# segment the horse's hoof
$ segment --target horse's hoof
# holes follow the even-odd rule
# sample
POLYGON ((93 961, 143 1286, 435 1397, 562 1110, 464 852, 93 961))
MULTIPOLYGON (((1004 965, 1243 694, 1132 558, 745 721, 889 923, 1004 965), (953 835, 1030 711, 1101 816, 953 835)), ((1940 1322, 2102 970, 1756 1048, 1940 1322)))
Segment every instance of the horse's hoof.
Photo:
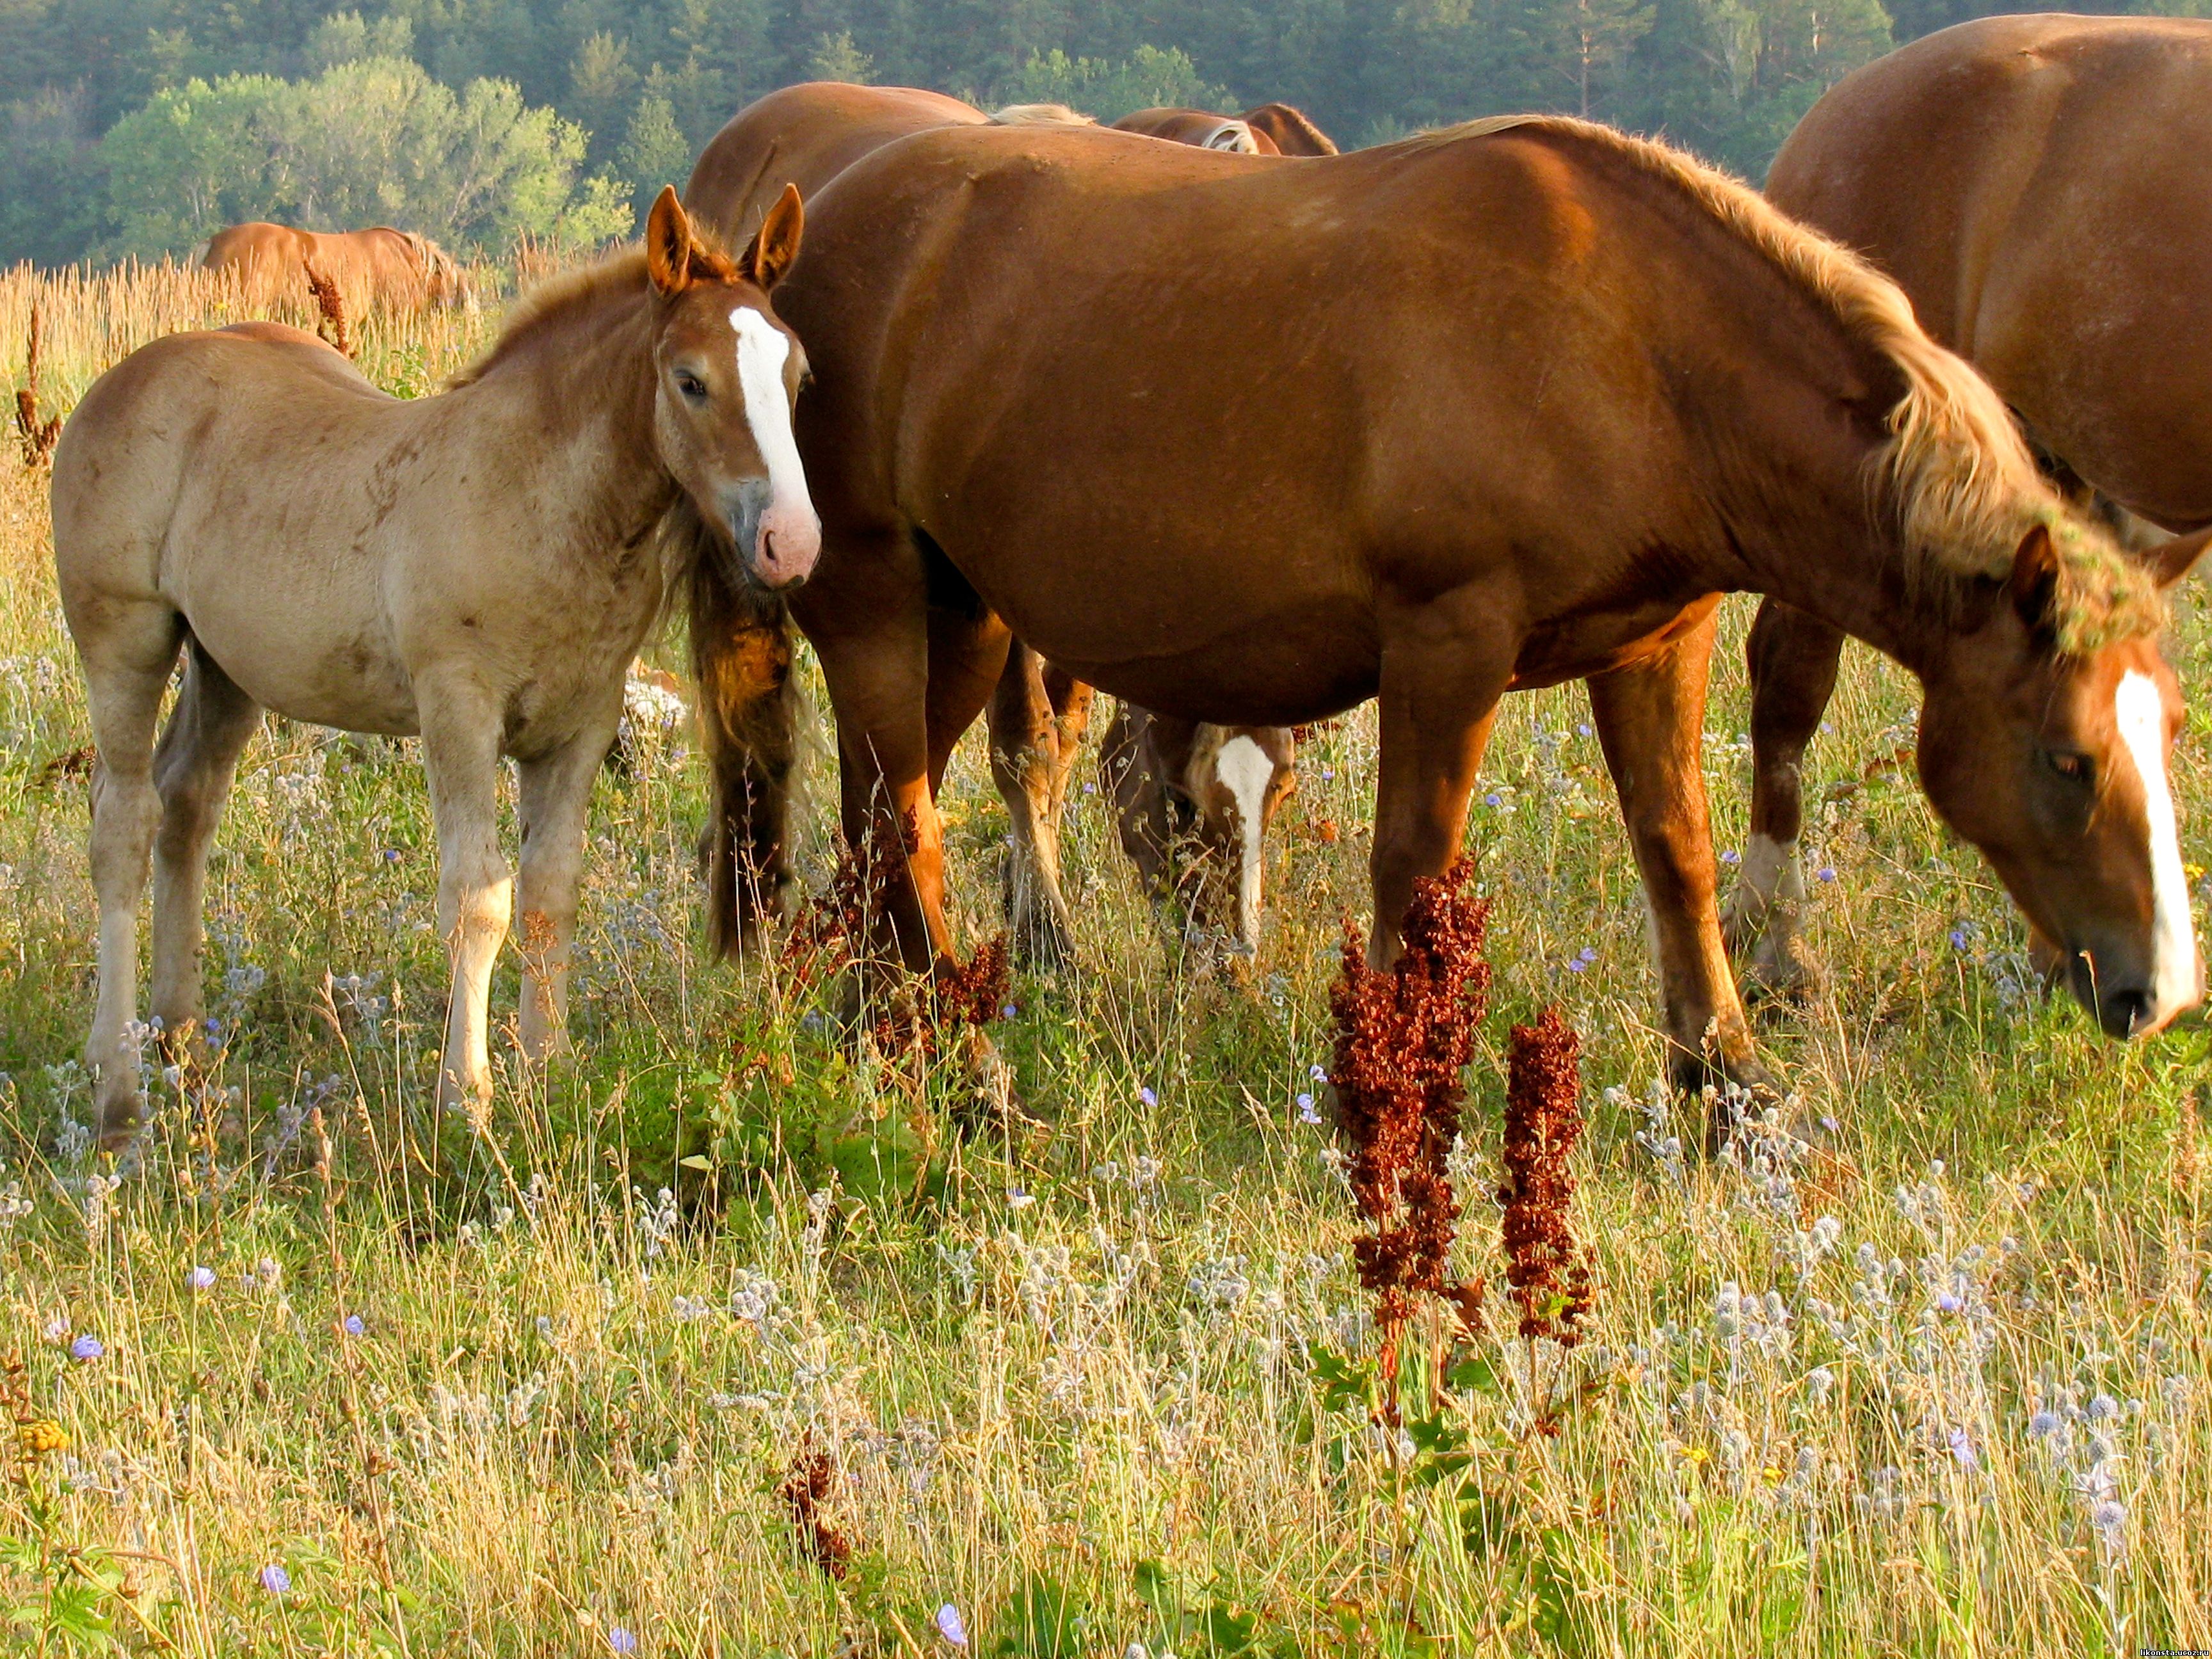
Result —
POLYGON ((1017 919, 1010 927, 1009 934, 1016 958, 1022 966, 1034 971, 1049 973, 1073 965, 1075 949, 1067 927, 1056 918, 1044 919, 1032 917, 1026 920, 1017 919))
POLYGON ((1738 988, 1747 1006, 1761 1005, 1775 1008, 1802 1006, 1826 988, 1826 972, 1794 932, 1778 938, 1770 930, 1747 956, 1739 957, 1738 988))

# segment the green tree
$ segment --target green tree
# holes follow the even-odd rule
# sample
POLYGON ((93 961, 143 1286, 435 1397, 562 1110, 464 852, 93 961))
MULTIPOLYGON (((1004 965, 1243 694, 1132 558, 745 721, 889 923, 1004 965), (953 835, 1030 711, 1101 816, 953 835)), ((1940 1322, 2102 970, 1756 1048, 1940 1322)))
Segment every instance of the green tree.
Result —
POLYGON ((117 125, 102 143, 118 227, 116 251, 152 254, 180 252, 228 222, 271 217, 330 229, 390 222, 459 246, 501 246, 520 231, 591 243, 624 233, 631 222, 627 187, 603 174, 579 185, 586 135, 547 107, 527 106, 513 82, 478 78, 457 94, 410 60, 377 57, 339 64, 309 82, 237 76, 163 93, 117 125))
POLYGON ((687 181, 692 163, 692 149, 677 125, 669 100, 657 92, 647 91, 632 113, 615 162, 622 175, 635 183, 631 205, 641 221, 662 185, 674 183, 680 190, 687 181))
POLYGON ((1032 56, 1018 72, 997 84, 992 97, 999 103, 1060 102, 1108 123, 1139 109, 1166 105, 1224 111, 1234 106, 1226 88, 1205 81, 1188 55, 1179 49, 1163 50, 1140 45, 1129 58, 1118 62, 1071 57, 1058 49, 1032 56))
POLYGON ((821 34, 807 64, 809 78, 862 85, 870 84, 874 77, 874 62, 870 55, 856 48, 851 31, 843 30, 833 34, 821 34))

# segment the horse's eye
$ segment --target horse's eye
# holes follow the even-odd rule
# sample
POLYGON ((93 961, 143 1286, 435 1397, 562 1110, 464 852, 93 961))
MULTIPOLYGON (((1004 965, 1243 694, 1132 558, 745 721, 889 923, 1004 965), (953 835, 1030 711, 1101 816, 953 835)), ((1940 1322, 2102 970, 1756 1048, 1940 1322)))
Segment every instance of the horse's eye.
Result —
POLYGON ((2076 752, 2047 750, 2043 752, 2045 763, 2055 774, 2070 782, 2081 785, 2088 785, 2094 775, 2093 762, 2088 756, 2076 752))
POLYGON ((704 402, 708 396, 708 388, 702 378, 689 371, 678 370, 674 376, 678 388, 683 396, 694 402, 704 402))

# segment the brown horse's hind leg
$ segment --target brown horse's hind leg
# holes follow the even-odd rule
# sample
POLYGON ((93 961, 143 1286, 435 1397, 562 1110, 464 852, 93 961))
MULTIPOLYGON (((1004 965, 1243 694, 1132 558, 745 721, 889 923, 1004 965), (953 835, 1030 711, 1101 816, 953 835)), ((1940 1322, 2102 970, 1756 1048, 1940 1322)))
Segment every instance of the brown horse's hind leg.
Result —
POLYGON ((83 665, 97 757, 92 781, 91 874, 98 906, 98 986, 94 1016, 85 1053, 94 1082, 96 1125, 102 1145, 114 1150, 128 1143, 139 1119, 138 1046, 131 1030, 137 1018, 137 914, 161 810, 150 770, 156 720, 183 631, 179 615, 162 604, 111 600, 97 611, 97 629, 71 624, 83 665))
POLYGON ((521 839, 520 866, 520 939, 524 980, 518 1036, 524 1057, 535 1063, 566 1049, 568 1040, 568 980, 592 788, 618 725, 618 706, 611 704, 603 715, 554 751, 520 763, 518 803, 521 839))
MULTIPOLYGON (((1722 944, 1716 903, 1716 874, 1700 759, 1709 660, 1716 628, 1711 607, 1703 618, 1650 659, 1588 680, 1595 718, 1643 877, 1654 926, 1662 990, 1662 1021, 1671 1049, 1670 1071, 1678 1085, 1694 1091, 1717 1081, 1770 1089, 1772 1080, 1757 1056, 1722 944)), ((1717 1111, 1708 1127, 1708 1150, 1715 1149, 1727 1125, 1717 1111)))
POLYGON ((1747 987, 1784 994, 1808 984, 1814 972, 1796 939, 1805 893, 1800 844, 1803 826, 1802 759, 1834 691, 1844 635, 1829 623, 1769 598, 1760 605, 1746 647, 1752 691, 1751 733, 1754 757, 1750 842, 1723 921, 1725 943, 1741 963, 1747 987))
POLYGON ((155 850, 151 964, 151 1005, 172 1045, 181 1049, 203 1013, 201 945, 206 859, 241 754, 260 721, 261 708, 192 641, 182 688, 155 755, 152 774, 163 807, 155 850))
MULTIPOLYGON (((1407 637, 1386 642, 1379 690, 1380 741, 1376 830, 1370 865, 1375 909, 1367 955, 1370 967, 1387 967, 1402 950, 1401 929, 1417 878, 1443 873, 1460 848, 1471 790, 1493 725, 1498 701, 1510 681, 1515 643, 1472 619, 1462 630, 1455 628, 1432 605, 1404 630, 1407 637)), ((1461 603, 1471 618, 1498 614, 1488 595, 1474 594, 1461 603)))
POLYGON ((1089 721, 1092 688, 1050 668, 1029 647, 1015 641, 990 704, 990 754, 994 781, 1008 811, 1012 835, 1002 890, 1016 953, 1033 963, 1051 967, 1073 959, 1073 925, 1061 884, 1059 832, 1067 782, 1089 721))

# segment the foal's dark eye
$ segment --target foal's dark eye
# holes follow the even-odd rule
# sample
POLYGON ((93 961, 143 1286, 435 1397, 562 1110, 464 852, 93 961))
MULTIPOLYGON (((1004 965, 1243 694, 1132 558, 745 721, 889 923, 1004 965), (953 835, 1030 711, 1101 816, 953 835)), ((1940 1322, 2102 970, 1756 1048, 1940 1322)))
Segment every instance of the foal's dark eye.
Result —
POLYGON ((2094 764, 2089 756, 2077 752, 2045 750, 2043 753, 2045 762, 2054 773, 2070 782, 2085 786, 2092 781, 2094 775, 2094 764))
POLYGON ((678 388, 684 397, 694 402, 704 402, 708 395, 708 388, 702 378, 689 371, 678 370, 674 376, 678 388))

